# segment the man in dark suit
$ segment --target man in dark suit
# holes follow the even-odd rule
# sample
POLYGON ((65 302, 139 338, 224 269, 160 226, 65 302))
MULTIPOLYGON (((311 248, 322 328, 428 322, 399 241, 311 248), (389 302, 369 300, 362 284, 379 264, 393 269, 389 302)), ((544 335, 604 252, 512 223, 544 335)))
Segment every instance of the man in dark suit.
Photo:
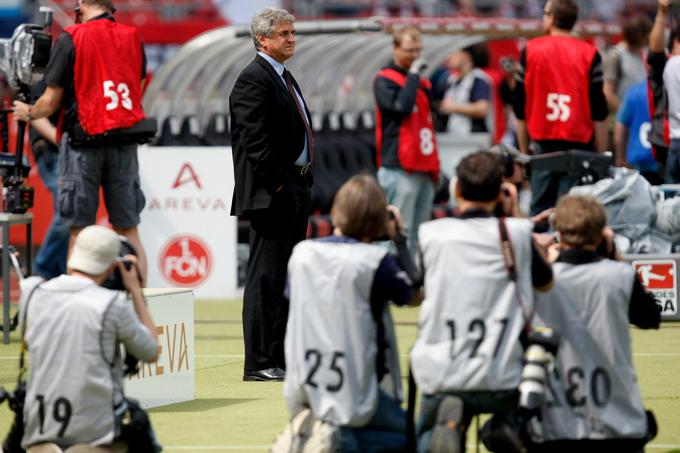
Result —
POLYGON ((297 83, 282 64, 294 54, 295 40, 294 16, 279 8, 266 8, 256 13, 251 23, 251 33, 257 52, 255 59, 240 73, 230 96, 230 104, 235 183, 231 215, 245 215, 250 221, 250 255, 246 275, 243 312, 243 323, 245 350, 244 381, 279 381, 285 378, 284 338, 288 312, 288 301, 284 295, 287 264, 294 245, 305 237, 310 204, 311 168, 313 145, 310 116, 297 83))

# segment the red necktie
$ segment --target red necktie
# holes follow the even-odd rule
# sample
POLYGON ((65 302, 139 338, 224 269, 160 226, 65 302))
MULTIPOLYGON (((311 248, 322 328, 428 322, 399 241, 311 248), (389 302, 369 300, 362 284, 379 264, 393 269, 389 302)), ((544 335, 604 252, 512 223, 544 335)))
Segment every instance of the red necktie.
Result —
POLYGON ((299 100, 295 89, 292 84, 290 73, 287 69, 284 69, 284 78, 286 82, 288 89, 294 100, 299 114, 301 117, 305 126, 308 146, 309 157, 310 165, 313 161, 313 148, 314 148, 312 131, 310 126, 308 122, 308 119, 301 104, 299 100))

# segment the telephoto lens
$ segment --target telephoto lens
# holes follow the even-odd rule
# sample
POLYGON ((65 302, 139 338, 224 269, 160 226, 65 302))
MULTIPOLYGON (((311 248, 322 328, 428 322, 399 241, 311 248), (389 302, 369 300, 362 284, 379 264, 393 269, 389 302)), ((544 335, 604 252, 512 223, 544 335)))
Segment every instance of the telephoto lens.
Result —
POLYGON ((519 387, 519 407, 530 412, 538 410, 543 402, 545 393, 546 379, 550 368, 552 367, 559 343, 559 337, 552 329, 546 328, 541 328, 533 331, 529 334, 528 341, 528 346, 525 352, 524 359, 524 366, 522 371, 521 380, 519 387))

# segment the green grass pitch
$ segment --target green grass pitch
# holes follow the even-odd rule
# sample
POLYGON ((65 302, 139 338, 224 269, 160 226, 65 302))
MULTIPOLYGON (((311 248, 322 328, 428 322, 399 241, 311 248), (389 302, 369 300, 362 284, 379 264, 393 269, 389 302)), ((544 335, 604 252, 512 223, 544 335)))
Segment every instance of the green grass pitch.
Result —
MULTIPOLYGON (((196 400, 150 410, 152 421, 166 452, 182 451, 191 452, 265 452, 271 442, 287 421, 288 416, 283 398, 281 383, 242 383, 243 350, 240 301, 212 301, 198 300, 195 306, 195 338, 196 400)), ((665 323, 659 331, 643 331, 632 328, 634 358, 645 405, 655 412, 661 432, 648 447, 647 451, 665 451, 680 450, 680 323, 665 323)), ((403 370, 406 364, 406 353, 415 339, 418 308, 394 309, 403 370)), ((16 379, 19 347, 18 332, 13 332, 10 345, 0 344, 0 385, 12 390, 16 379)), ((6 403, 0 406, 0 437, 4 438, 13 417, 6 403)), ((469 436, 470 442, 474 442, 474 436, 469 436)))

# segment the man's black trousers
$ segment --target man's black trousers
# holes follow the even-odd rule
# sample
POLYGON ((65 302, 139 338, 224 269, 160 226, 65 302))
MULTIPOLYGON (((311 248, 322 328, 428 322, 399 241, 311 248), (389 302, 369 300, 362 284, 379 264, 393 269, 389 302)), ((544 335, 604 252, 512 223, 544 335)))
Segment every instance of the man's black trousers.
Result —
POLYGON ((298 175, 278 192, 273 195, 271 206, 267 209, 250 211, 250 236, 249 240, 250 254, 247 269, 244 293, 243 318, 243 327, 245 351, 244 371, 254 371, 277 367, 285 369, 284 342, 288 311, 288 301, 284 295, 288 263, 293 247, 305 238, 310 207, 310 194, 311 178, 298 175))

